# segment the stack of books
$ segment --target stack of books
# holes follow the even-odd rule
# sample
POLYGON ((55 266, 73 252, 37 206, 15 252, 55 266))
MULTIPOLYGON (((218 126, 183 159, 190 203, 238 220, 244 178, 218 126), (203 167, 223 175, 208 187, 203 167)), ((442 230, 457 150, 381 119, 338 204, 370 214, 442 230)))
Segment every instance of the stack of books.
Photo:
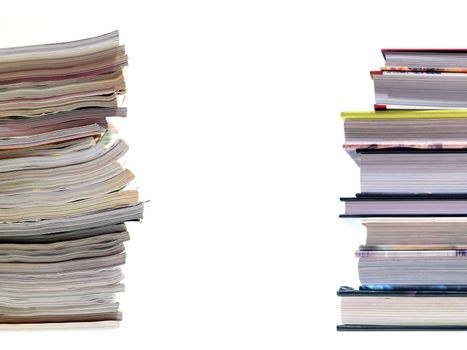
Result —
POLYGON ((357 289, 342 286, 337 293, 341 298, 342 323, 337 330, 430 330, 467 329, 467 50, 403 49, 382 50, 386 61, 381 71, 371 72, 375 87, 375 110, 368 112, 343 112, 345 135, 344 147, 360 168, 360 192, 354 198, 341 198, 345 205, 345 213, 341 217, 359 218, 367 231, 367 241, 355 252, 359 260, 358 269, 361 286, 357 289))
POLYGON ((127 143, 120 139, 109 117, 125 118, 127 112, 119 100, 126 94, 123 70, 127 63, 125 48, 119 45, 118 31, 96 37, 72 42, 0 49, 0 328, 18 325, 40 326, 105 326, 118 324, 121 316, 114 294, 123 290, 121 265, 125 263, 125 251, 123 243, 130 239, 124 222, 142 220, 143 205, 138 198, 138 190, 126 187, 134 176, 122 163, 122 157, 128 149, 127 143))

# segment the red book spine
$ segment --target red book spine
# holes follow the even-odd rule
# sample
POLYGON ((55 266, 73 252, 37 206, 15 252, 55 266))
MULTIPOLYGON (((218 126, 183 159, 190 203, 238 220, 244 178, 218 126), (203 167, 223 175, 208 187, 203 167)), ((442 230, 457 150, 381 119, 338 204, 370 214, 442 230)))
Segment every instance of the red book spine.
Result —
POLYGON ((383 104, 374 104, 374 110, 376 111, 387 110, 387 106, 383 104))
POLYGON ((371 72, 370 70, 370 75, 373 80, 373 76, 376 75, 381 75, 383 74, 381 70, 372 70, 371 72))

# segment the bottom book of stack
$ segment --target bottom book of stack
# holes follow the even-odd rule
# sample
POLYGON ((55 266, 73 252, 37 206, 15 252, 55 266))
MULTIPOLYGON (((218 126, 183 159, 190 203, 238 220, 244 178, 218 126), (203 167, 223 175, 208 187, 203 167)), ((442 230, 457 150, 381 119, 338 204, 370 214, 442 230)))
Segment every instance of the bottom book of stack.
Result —
POLYGON ((467 287, 461 286, 447 290, 443 286, 418 290, 416 286, 408 286, 399 290, 384 289, 378 290, 362 287, 358 290, 347 287, 341 287, 337 293, 341 298, 342 325, 338 325, 337 329, 342 331, 351 330, 467 330, 467 287))

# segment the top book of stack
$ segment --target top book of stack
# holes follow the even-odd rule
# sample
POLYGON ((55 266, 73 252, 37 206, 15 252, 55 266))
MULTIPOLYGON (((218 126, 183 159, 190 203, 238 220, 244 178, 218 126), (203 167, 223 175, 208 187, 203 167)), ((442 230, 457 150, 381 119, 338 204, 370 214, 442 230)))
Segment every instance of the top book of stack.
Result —
POLYGON ((375 89, 375 110, 394 109, 467 109, 467 49, 383 49, 382 52, 385 59, 385 66, 378 71, 371 71, 375 89))

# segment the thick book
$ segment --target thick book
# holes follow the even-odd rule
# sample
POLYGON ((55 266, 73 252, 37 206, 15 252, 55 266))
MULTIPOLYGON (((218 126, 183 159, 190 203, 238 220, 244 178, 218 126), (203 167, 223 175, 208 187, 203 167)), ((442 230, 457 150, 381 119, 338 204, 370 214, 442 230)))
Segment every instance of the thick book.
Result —
POLYGON ((371 74, 374 83, 375 99, 375 108, 380 109, 460 109, 467 108, 467 101, 466 97, 467 89, 467 73, 455 73, 445 72, 435 73, 431 72, 395 71, 378 71, 371 74))
POLYGON ((341 300, 341 312, 342 324, 337 326, 338 331, 380 330, 467 330, 467 291, 463 290, 451 291, 423 290, 403 290, 399 291, 391 290, 358 290, 348 287, 341 287, 337 293, 341 300))
POLYGON ((361 223, 367 229, 366 241, 364 246, 373 249, 393 250, 397 249, 406 250, 410 250, 414 247, 420 247, 424 249, 464 249, 467 245, 467 217, 421 217, 405 218, 396 217, 392 218, 369 218, 361 219, 361 223))
POLYGON ((415 283, 419 285, 467 285, 467 250, 461 249, 456 250, 360 250, 356 251, 356 255, 359 259, 358 268, 359 277, 361 285, 406 285, 415 283))
POLYGON ((340 113, 344 123, 345 143, 343 147, 359 166, 362 158, 359 151, 371 150, 414 149, 426 149, 467 150, 467 141, 464 136, 467 132, 467 110, 399 110, 377 111, 345 112, 340 113))
POLYGON ((360 191, 368 195, 381 193, 388 194, 452 194, 467 193, 467 149, 395 149, 387 148, 385 149, 366 149, 357 150, 360 154, 360 191))

